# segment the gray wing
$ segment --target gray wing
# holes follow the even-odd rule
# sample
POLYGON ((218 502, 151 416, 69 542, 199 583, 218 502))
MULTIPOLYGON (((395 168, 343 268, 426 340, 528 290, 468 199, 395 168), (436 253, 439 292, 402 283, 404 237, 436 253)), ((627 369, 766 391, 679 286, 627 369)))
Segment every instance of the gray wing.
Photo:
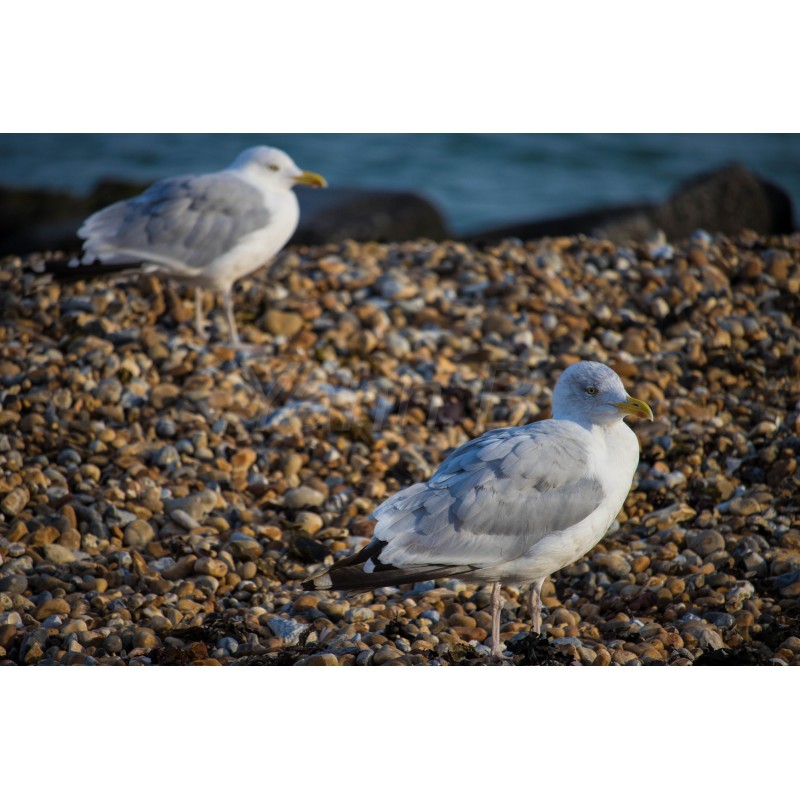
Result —
POLYGON ((589 516, 601 504, 604 494, 599 478, 589 472, 588 438, 580 427, 570 422, 547 420, 529 426, 491 431, 452 452, 428 482, 416 484, 394 495, 376 509, 374 538, 387 542, 380 555, 381 563, 399 567, 428 564, 465 564, 487 566, 518 558, 545 535, 567 529, 589 516))
POLYGON ((265 226, 270 218, 257 189, 229 173, 223 172, 208 175, 173 178, 158 182, 133 199, 116 203, 86 219, 78 234, 85 239, 86 255, 108 263, 131 258, 178 266, 203 267, 234 247, 244 236, 265 226))

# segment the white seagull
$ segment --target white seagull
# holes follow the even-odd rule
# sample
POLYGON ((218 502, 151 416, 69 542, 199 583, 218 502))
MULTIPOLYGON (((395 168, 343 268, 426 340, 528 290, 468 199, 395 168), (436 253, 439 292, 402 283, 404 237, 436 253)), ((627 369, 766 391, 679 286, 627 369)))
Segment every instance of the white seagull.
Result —
POLYGON ((405 488, 378 506, 373 515, 377 522, 372 539, 365 548, 302 584, 307 589, 366 591, 379 587, 454 576, 470 581, 491 583, 491 655, 499 659, 503 653, 500 637, 500 587, 504 584, 531 584, 530 604, 533 628, 538 634, 541 622, 541 587, 546 577, 580 558, 600 541, 619 512, 629 492, 639 458, 638 438, 623 420, 626 414, 653 420, 652 410, 645 402, 628 396, 617 373, 598 362, 580 362, 564 370, 553 392, 552 418, 524 426, 491 430, 451 452, 430 480, 405 488))
POLYGON ((301 170, 287 154, 276 148, 260 146, 244 150, 227 169, 211 174, 174 177, 157 182, 135 198, 115 203, 89 217, 77 233, 84 241, 84 257, 67 262, 50 262, 45 268, 61 279, 77 279, 113 273, 141 272, 177 280, 195 287, 195 321, 198 334, 203 336, 202 289, 208 289, 221 293, 232 345, 240 344, 233 308, 232 288, 236 281, 260 268, 275 256, 293 235, 299 220, 299 204, 292 189, 297 183, 321 188, 327 184, 319 174, 301 170))

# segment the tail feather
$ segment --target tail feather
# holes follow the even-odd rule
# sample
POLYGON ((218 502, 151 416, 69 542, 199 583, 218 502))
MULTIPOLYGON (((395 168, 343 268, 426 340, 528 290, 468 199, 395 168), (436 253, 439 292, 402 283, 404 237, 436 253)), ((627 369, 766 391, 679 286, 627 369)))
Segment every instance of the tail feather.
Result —
POLYGON ((367 573, 358 565, 336 569, 336 565, 328 571, 303 582, 302 587, 309 590, 346 590, 356 593, 387 586, 394 586, 466 574, 472 572, 475 568, 469 565, 416 567, 407 569, 397 569, 393 568, 367 573))
POLYGON ((143 267, 143 261, 136 261, 113 263, 103 262, 98 259, 85 264, 77 259, 55 259, 44 262, 44 272, 52 275, 57 280, 63 282, 69 282, 86 279, 90 279, 111 274, 131 272, 143 267))
POLYGON ((380 563, 379 555, 387 543, 374 537, 368 545, 356 553, 336 563, 328 570, 302 583, 304 589, 345 590, 357 593, 385 586, 392 586, 465 574, 474 571, 476 567, 469 565, 417 565, 406 568, 400 568, 380 563), (366 572, 363 567, 369 559, 375 565, 372 571, 366 572))

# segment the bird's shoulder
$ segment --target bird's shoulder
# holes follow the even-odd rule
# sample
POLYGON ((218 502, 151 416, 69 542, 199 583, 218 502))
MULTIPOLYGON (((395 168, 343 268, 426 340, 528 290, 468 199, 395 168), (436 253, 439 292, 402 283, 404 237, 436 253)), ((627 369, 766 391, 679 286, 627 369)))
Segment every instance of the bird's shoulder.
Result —
POLYGON ((263 207, 262 197, 256 188, 229 170, 216 173, 196 175, 187 175, 164 179, 153 184, 141 194, 128 202, 132 205, 151 211, 164 206, 180 204, 195 211, 216 211, 222 213, 229 211, 240 213, 244 207, 263 207))
POLYGON ((483 469, 498 476, 507 476, 524 469, 525 474, 537 472, 552 474, 574 463, 584 465, 589 459, 592 443, 590 435, 581 426, 566 420, 547 419, 524 426, 495 429, 457 448, 444 461, 429 482, 433 486, 442 485, 457 474, 483 469))

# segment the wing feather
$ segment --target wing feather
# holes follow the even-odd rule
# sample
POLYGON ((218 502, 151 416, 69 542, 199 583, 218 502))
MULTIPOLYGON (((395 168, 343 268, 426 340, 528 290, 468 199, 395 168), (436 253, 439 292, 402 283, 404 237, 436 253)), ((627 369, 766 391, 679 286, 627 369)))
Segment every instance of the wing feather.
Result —
POLYGON ((157 182, 137 197, 111 205, 89 217, 78 232, 84 240, 87 257, 101 259, 127 257, 147 259, 166 265, 176 264, 198 268, 206 266, 231 249, 248 234, 265 226, 270 218, 261 195, 255 188, 229 173, 223 172, 209 175, 172 178, 157 182))
POLYGON ((491 431, 452 452, 429 481, 410 486, 385 502, 373 513, 377 521, 374 536, 384 542, 380 562, 400 568, 444 564, 488 566, 519 557, 544 536, 570 528, 594 512, 603 501, 603 487, 598 475, 593 474, 588 435, 581 427, 564 420, 546 420, 529 426, 491 431))

